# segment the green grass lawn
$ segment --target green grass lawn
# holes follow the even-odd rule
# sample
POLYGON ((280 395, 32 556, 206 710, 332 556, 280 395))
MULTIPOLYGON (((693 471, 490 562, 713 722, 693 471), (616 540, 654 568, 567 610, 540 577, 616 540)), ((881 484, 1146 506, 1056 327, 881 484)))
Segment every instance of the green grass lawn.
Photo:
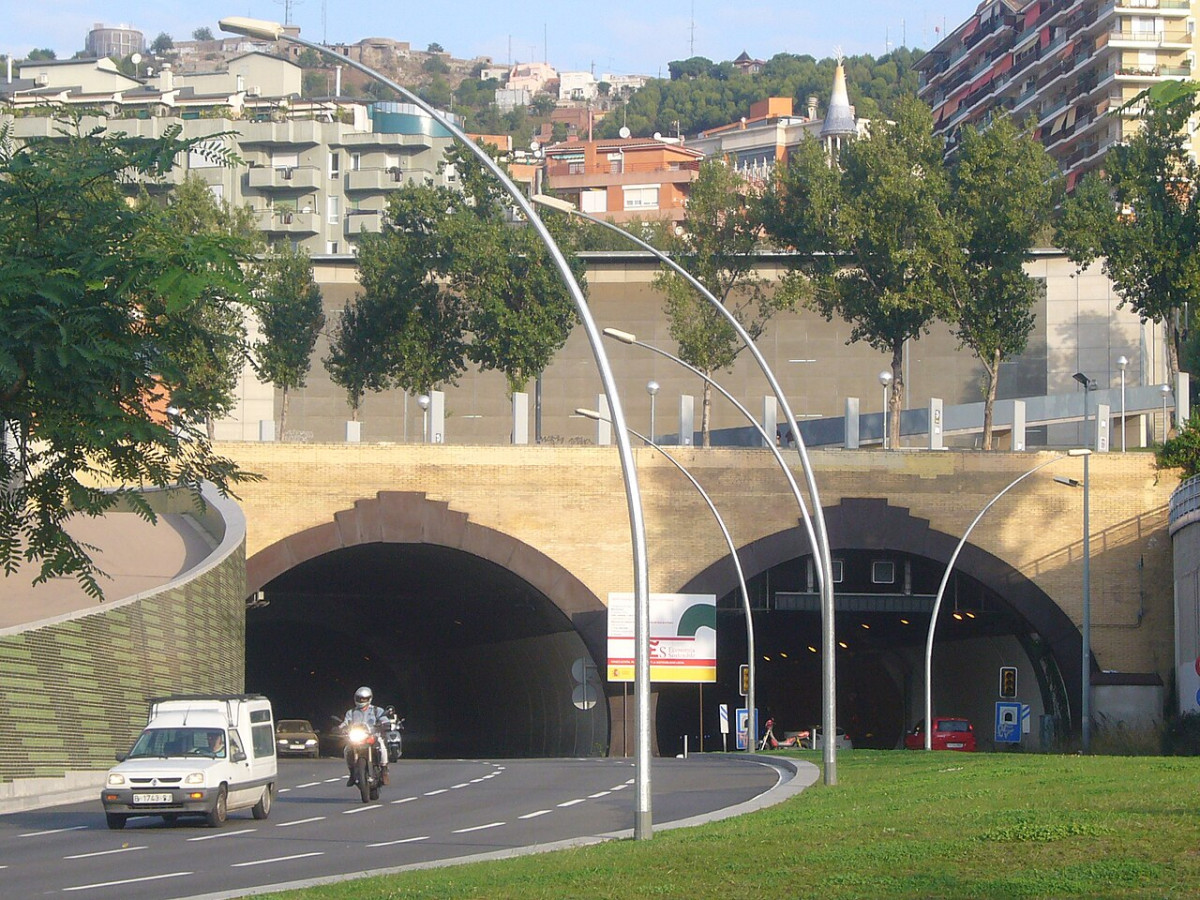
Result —
MULTIPOLYGON (((412 872, 273 895, 308 900, 387 900, 403 898, 614 898, 789 898, 1200 898, 1200 758, 935 753, 857 750, 839 755, 837 787, 817 784, 776 807, 704 826, 658 832, 649 841, 616 841, 584 848, 507 860, 412 872)), ((820 752, 792 753, 819 764, 820 752)))

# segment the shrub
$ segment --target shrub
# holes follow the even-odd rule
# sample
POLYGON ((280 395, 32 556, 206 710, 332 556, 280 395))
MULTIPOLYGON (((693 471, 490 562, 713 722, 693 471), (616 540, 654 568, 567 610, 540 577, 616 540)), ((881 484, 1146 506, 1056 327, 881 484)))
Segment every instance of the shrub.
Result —
POLYGON ((1164 755, 1193 756, 1200 755, 1200 712, 1192 712, 1183 714, 1168 721, 1163 732, 1162 750, 1164 755))
POLYGON ((1200 416, 1195 415, 1156 451, 1156 463, 1161 468, 1182 468, 1182 478, 1188 478, 1200 473, 1200 416))

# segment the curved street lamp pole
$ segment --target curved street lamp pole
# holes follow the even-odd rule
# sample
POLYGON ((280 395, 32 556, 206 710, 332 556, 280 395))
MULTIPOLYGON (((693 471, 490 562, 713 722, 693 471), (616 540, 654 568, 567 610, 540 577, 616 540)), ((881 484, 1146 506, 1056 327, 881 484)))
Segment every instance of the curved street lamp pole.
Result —
MULTIPOLYGON (((668 256, 643 240, 612 223, 583 212, 562 201, 541 195, 533 197, 534 202, 574 215, 618 233, 654 256, 682 277, 711 303, 744 343, 768 382, 796 440, 796 449, 800 459, 813 509, 812 513, 817 541, 812 548, 817 577, 821 591, 822 637, 822 729, 824 735, 836 735, 835 611, 832 580, 828 577, 832 564, 827 529, 816 480, 798 424, 784 392, 762 354, 736 317, 694 276, 668 256)), ((834 740, 824 740, 823 745, 822 766, 825 785, 836 785, 836 749, 834 740)), ((807 510, 801 510, 807 518, 807 510)))
MULTIPOLYGON (((755 689, 755 643, 752 613, 744 573, 736 547, 723 519, 709 495, 689 470, 685 467, 662 447, 634 429, 630 429, 631 434, 643 441, 646 445, 657 451, 676 467, 690 482, 706 503, 723 535, 735 568, 746 620, 748 672, 747 704, 748 718, 748 737, 746 751, 751 754, 756 751, 757 739, 754 714, 756 700, 755 689)), ((610 421, 596 410, 579 408, 574 411, 580 415, 598 421, 610 421)))
MULTIPOLYGON (((947 564, 934 601, 927 637, 924 664, 924 691, 925 695, 924 738, 924 749, 932 750, 932 655, 935 631, 945 590, 957 559, 972 531, 985 514, 1000 498, 1026 478, 1048 465, 1069 457, 1085 456, 1085 467, 1091 451, 1086 449, 1072 449, 1065 455, 1056 456, 1033 467, 1014 480, 991 499, 976 516, 964 533, 953 551, 947 564)), ((1085 642, 1085 655, 1089 652, 1085 642)), ((1085 539, 1087 527, 1085 523, 1085 539)))
POLYGON ((640 840, 652 837, 649 648, 649 584, 645 524, 629 432, 613 374, 602 344, 602 339, 580 287, 573 275, 562 252, 522 191, 487 152, 456 125, 411 91, 358 61, 286 31, 280 23, 240 17, 221 18, 219 25, 223 30, 267 40, 283 40, 306 47, 359 71, 390 88, 435 119, 473 154, 481 165, 502 185, 542 241, 572 298, 589 341, 610 409, 625 486, 632 541, 635 609, 635 699, 636 721, 634 838, 640 840))

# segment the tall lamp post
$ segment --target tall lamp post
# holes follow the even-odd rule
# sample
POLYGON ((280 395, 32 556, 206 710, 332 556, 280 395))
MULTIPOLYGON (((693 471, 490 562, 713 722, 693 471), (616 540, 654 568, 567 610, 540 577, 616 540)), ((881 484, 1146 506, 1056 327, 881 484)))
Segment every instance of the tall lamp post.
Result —
POLYGON ((1072 449, 1064 456, 1058 456, 1037 465, 1016 478, 997 494, 985 505, 965 531, 950 557, 936 595, 927 636, 924 665, 925 693, 924 749, 932 750, 932 655, 935 631, 944 594, 956 561, 970 534, 984 515, 1000 498, 1026 478, 1043 468, 1064 458, 1081 456, 1085 457, 1085 475, 1087 462, 1086 458, 1092 451, 1084 449, 1072 449))
MULTIPOLYGON (((757 737, 755 726, 755 715, 756 703, 755 690, 756 680, 755 676, 756 656, 753 619, 745 578, 736 547, 723 519, 709 495, 699 483, 692 473, 662 447, 630 428, 632 434, 657 451, 676 467, 689 481, 700 495, 713 515, 724 538, 734 564, 746 620, 748 675, 747 697, 748 729, 747 752, 752 753, 756 750, 757 737)), ((574 411, 579 415, 598 421, 609 421, 599 411, 578 408, 574 411)))
POLYGON ((882 410, 882 449, 887 450, 889 446, 888 412, 889 414, 888 389, 893 379, 892 373, 886 371, 880 371, 878 378, 880 385, 881 383, 883 393, 882 410))
POLYGON ((656 439, 655 422, 655 404, 656 396, 660 389, 659 383, 654 380, 649 380, 646 385, 646 390, 650 399, 650 427, 649 434, 651 443, 656 439))
POLYGON ((423 425, 422 434, 422 442, 428 443, 429 423, 429 410, 431 403, 431 397, 426 394, 422 394, 417 397, 417 403, 422 412, 422 421, 423 425))
POLYGON ((448 118, 440 115, 433 107, 411 91, 358 61, 286 31, 281 23, 238 17, 220 19, 220 27, 225 31, 272 41, 283 40, 306 47, 359 71, 393 90, 432 117, 456 138, 502 186, 543 243, 573 301, 588 339, 609 406, 622 470, 630 523, 633 564, 633 586, 635 613, 635 689, 636 729, 634 838, 640 840, 652 837, 649 647, 649 583, 645 525, 634 457, 624 412, 601 337, 582 291, 562 252, 522 191, 488 153, 448 118))
POLYGON ((1121 449, 1122 453, 1126 452, 1126 424, 1125 420, 1126 410, 1126 385, 1125 374, 1129 359, 1123 355, 1115 361, 1120 373, 1121 426, 1121 449))
MULTIPOLYGON (((1090 482, 1089 463, 1091 450, 1068 451, 1083 458, 1083 552, 1081 634, 1082 640, 1081 663, 1081 743, 1084 754, 1090 752, 1091 732, 1091 692, 1090 671, 1091 649, 1090 626, 1090 482)), ((1055 481, 1077 487, 1080 483, 1068 478, 1056 477, 1055 481)))
MULTIPOLYGON (((822 726, 824 734, 833 735, 836 731, 835 611, 832 580, 827 575, 832 568, 831 554, 824 514, 815 477, 804 441, 786 395, 758 347, 735 316, 691 273, 649 243, 605 220, 583 212, 562 201, 539 195, 533 198, 535 202, 560 210, 616 232, 648 252, 691 284, 713 307, 741 339, 768 382, 795 438, 795 449, 798 454, 813 507, 810 529, 815 526, 816 541, 813 546, 814 565, 821 592, 822 642, 822 726)), ((825 785, 837 784, 837 766, 835 741, 824 741, 822 763, 825 785)), ((807 522, 810 513, 802 506, 801 512, 807 522)))

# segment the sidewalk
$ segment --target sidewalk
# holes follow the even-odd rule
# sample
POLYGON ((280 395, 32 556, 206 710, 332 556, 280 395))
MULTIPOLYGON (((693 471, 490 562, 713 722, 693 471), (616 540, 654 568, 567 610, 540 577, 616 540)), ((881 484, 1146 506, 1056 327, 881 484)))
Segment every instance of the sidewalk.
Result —
POLYGON ((14 782, 0 783, 0 814, 38 809, 60 805, 95 800, 99 809, 99 796, 107 771, 71 771, 61 778, 40 778, 20 779, 14 782))

